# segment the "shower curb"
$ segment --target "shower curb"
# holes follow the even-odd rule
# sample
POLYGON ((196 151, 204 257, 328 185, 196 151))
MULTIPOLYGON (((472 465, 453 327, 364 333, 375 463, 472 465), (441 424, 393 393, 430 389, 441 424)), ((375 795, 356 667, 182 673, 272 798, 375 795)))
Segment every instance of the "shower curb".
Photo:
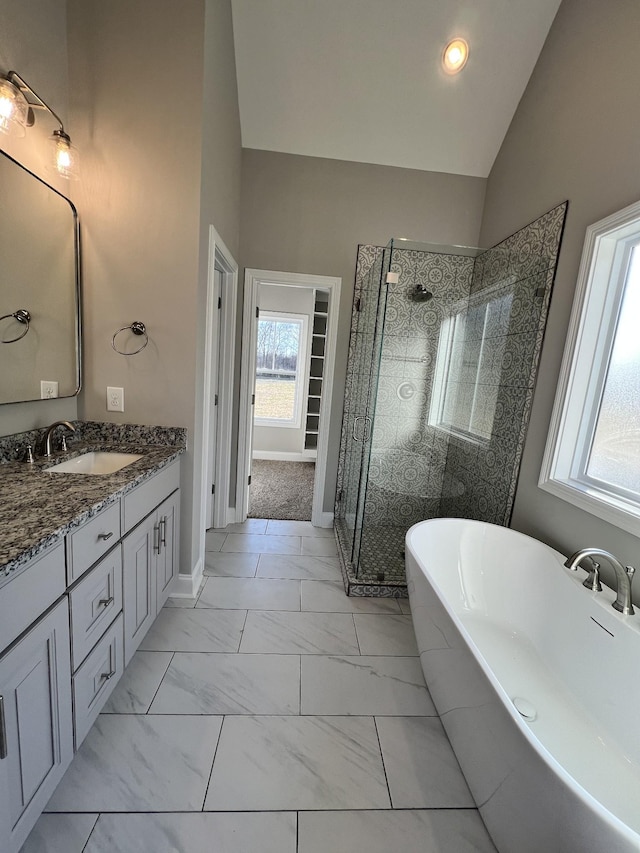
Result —
POLYGON ((361 581, 356 578, 351 562, 345 560, 337 528, 334 526, 334 535, 336 541, 339 563, 346 595, 356 597, 397 598, 408 599, 408 591, 406 583, 396 582, 384 582, 374 583, 361 581))

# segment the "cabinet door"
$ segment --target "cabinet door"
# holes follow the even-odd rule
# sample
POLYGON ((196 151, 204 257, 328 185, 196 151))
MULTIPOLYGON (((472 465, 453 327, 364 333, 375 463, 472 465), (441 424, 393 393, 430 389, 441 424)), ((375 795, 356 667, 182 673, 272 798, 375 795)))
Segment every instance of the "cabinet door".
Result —
POLYGON ((170 593, 173 580, 177 576, 179 564, 179 503, 180 492, 176 491, 161 504, 157 511, 159 530, 159 551, 156 555, 157 595, 157 612, 161 609, 170 593))
POLYGON ((159 529, 155 513, 122 540, 123 576, 123 605, 125 621, 124 628, 124 642, 125 666, 128 664, 156 616, 156 580, 155 561, 159 540, 159 529))
POLYGON ((68 602, 65 598, 0 659, 0 690, 2 716, 0 730, 4 744, 0 743, 0 790, 4 795, 0 803, 0 850, 12 853, 20 848, 72 759, 73 751, 68 602))

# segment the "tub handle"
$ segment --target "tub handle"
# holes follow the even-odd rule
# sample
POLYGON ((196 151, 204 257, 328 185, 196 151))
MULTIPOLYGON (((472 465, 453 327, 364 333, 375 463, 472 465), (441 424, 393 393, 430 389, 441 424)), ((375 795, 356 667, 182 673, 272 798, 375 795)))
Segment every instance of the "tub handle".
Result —
POLYGON ((592 568, 588 570, 587 578, 583 582, 583 586, 594 592, 598 592, 602 591, 602 586, 600 582, 600 577, 599 573, 600 567, 599 563, 592 559, 592 568))

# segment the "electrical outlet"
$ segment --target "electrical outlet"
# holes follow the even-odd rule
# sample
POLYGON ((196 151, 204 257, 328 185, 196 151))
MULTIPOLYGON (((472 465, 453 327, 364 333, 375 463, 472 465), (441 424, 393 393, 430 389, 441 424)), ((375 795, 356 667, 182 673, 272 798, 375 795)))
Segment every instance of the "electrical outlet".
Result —
POLYGON ((113 387, 107 386, 107 411, 124 412, 124 389, 120 387, 113 387))
POLYGON ((59 385, 58 381, 41 380, 40 384, 41 386, 41 399, 46 399, 57 398, 59 394, 59 385))

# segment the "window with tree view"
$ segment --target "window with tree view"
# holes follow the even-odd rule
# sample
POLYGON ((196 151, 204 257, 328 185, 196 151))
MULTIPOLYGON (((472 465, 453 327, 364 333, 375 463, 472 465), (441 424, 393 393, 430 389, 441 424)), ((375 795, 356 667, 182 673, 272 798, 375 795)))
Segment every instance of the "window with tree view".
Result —
POLYGON ((256 395, 254 415, 256 423, 264 425, 299 427, 301 422, 301 412, 303 396, 304 370, 306 339, 306 316, 268 312, 261 312, 258 322, 256 358, 256 395))

